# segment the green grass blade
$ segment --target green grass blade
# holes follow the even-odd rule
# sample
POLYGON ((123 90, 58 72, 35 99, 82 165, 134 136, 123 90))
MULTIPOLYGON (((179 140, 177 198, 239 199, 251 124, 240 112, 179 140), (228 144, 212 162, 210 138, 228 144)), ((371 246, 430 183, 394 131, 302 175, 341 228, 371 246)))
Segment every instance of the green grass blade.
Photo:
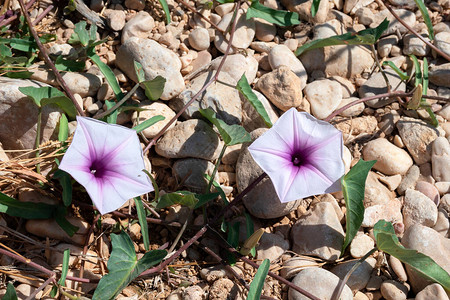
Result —
POLYGON ((408 80, 409 77, 406 72, 401 71, 392 61, 384 61, 383 64, 383 66, 385 66, 387 65, 393 69, 397 74, 400 78, 402 80, 408 80))
POLYGON ((67 140, 69 131, 68 122, 68 120, 65 114, 62 114, 60 118, 58 136, 58 141, 63 142, 64 142, 67 140))
POLYGON ((422 84, 422 73, 420 64, 416 56, 412 54, 410 57, 412 60, 414 65, 415 73, 415 84, 413 85, 417 86, 420 84, 422 84))
POLYGON ((426 7, 423 0, 414 0, 420 11, 423 17, 423 18, 428 30, 430 40, 433 40, 434 38, 434 32, 433 25, 432 23, 426 7))
POLYGON ((17 295, 13 285, 11 282, 8 282, 8 283, 7 287, 6 292, 3 296, 2 300, 18 300, 17 295))
POLYGON ((136 207, 138 218, 139 223, 141 227, 142 238, 143 240, 144 246, 146 251, 148 251, 150 246, 149 237, 148 224, 146 219, 147 215, 144 206, 140 197, 135 197, 134 199, 136 207))
POLYGON ((162 7, 166 17, 166 23, 169 24, 171 23, 171 20, 169 8, 167 3, 166 0, 158 0, 162 7))
POLYGON ((252 1, 251 5, 248 9, 246 15, 246 19, 255 18, 260 18, 265 20, 273 24, 281 26, 290 26, 300 24, 299 15, 295 12, 291 12, 279 10, 275 10, 259 3, 259 1, 252 1))
POLYGON ((155 124, 156 123, 165 119, 166 118, 160 115, 157 115, 139 124, 132 128, 134 130, 138 133, 155 124))
POLYGON ((247 298, 247 300, 259 300, 261 295, 265 280, 269 271, 270 263, 269 259, 265 259, 261 264, 258 269, 252 282, 251 282, 247 298))
POLYGON ((320 4, 320 0, 313 0, 311 8, 311 13, 312 17, 316 17, 315 16, 318 10, 320 4))

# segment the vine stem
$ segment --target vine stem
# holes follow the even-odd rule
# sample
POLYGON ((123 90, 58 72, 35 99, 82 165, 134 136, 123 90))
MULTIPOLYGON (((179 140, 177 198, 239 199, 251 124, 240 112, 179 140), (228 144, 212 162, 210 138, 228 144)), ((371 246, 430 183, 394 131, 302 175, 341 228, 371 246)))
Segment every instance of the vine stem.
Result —
POLYGON ((156 142, 165 132, 169 128, 171 124, 175 122, 188 107, 212 84, 218 80, 218 77, 229 54, 231 49, 237 22, 238 18, 236 13, 239 12, 241 1, 238 1, 235 8, 235 14, 232 16, 234 17, 230 33, 230 38, 226 50, 213 78, 206 83, 189 101, 158 133, 143 150, 144 154, 149 151, 149 150, 156 142))
MULTIPOLYGON (((450 56, 439 49, 434 45, 428 41, 421 35, 410 26, 403 20, 398 16, 389 4, 383 1, 382 4, 384 4, 393 16, 405 27, 413 34, 430 47, 447 60, 450 61, 450 56)), ((380 0, 376 1, 379 2, 380 0)))
MULTIPOLYGON (((17 19, 18 15, 16 14, 14 14, 14 15, 5 20, 4 20, 0 22, 0 26, 5 26, 12 22, 16 19, 17 19)), ((30 9, 30 7, 34 4, 36 0, 30 0, 25 6, 26 10, 30 9)))
POLYGON ((25 6, 23 0, 18 0, 23 14, 28 24, 30 31, 33 36, 38 47, 46 63, 50 68, 54 74, 58 82, 64 90, 73 103, 78 112, 80 116, 85 116, 85 114, 80 106, 75 99, 73 94, 69 88, 59 72, 56 68, 54 64, 49 57, 46 49, 43 45, 39 38, 36 31, 34 30, 32 22, 25 6))
POLYGON ((51 276, 37 289, 28 297, 27 296, 26 300, 31 300, 36 299, 35 296, 48 285, 51 283, 55 283, 55 275, 54 275, 52 276, 51 276))

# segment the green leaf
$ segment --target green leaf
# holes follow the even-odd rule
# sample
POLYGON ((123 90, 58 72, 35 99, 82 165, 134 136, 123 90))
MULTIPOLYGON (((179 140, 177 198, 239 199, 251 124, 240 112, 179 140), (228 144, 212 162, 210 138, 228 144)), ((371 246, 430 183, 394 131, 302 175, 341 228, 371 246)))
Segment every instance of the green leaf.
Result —
POLYGON ((62 197, 64 205, 67 207, 71 205, 72 201, 72 187, 71 176, 66 172, 60 169, 57 169, 53 175, 53 179, 58 179, 63 189, 62 197))
POLYGON ((356 33, 350 32, 340 35, 333 36, 328 38, 314 40, 300 47, 295 51, 295 55, 298 56, 305 52, 313 49, 322 48, 327 46, 340 45, 373 45, 380 37, 383 32, 388 28, 389 22, 386 18, 378 27, 374 28, 365 29, 360 31, 356 33))
POLYGON ((266 277, 269 271, 270 263, 269 259, 264 259, 264 260, 258 268, 257 272, 255 275, 253 280, 250 285, 248 295, 246 299, 249 300, 259 300, 261 295, 265 280, 266 277))
POLYGON ((245 99, 247 99, 261 117, 268 128, 271 128, 273 125, 268 114, 263 105, 257 97, 250 86, 244 73, 241 78, 238 82, 236 86, 236 89, 243 95, 245 99))
POLYGON ((290 26, 300 24, 299 17, 298 13, 285 11, 277 10, 267 7, 259 3, 259 1, 253 1, 251 5, 248 9, 246 15, 246 19, 255 18, 261 18, 271 23, 281 26, 290 26))
POLYGON ((70 223, 66 218, 67 212, 67 208, 63 206, 58 206, 57 208, 54 216, 55 220, 58 224, 68 235, 72 237, 79 229, 80 228, 70 223))
MULTIPOLYGON (((65 282, 68 271, 69 266, 70 254, 70 249, 65 249, 63 254, 63 258, 61 274, 60 281, 59 279, 58 283, 60 286, 65 286, 65 282)), ((50 295, 50 297, 56 297, 58 289, 59 288, 55 285, 52 289, 50 295)))
POLYGON ((69 131, 68 122, 68 120, 65 114, 61 114, 59 125, 58 137, 58 141, 63 142, 64 142, 67 140, 69 131))
POLYGON ((69 39, 68 43, 73 44, 79 43, 84 46, 88 46, 88 45, 96 40, 96 35, 97 27, 95 24, 91 24, 89 32, 86 28, 86 24, 87 25, 86 21, 81 21, 74 25, 76 26, 75 27, 74 32, 69 39))
MULTIPOLYGON (((232 247, 237 248, 238 248, 239 244, 239 234, 240 224, 239 222, 235 222, 232 226, 229 226, 230 224, 226 224, 229 225, 227 226, 228 230, 227 241, 232 247)), ((236 258, 233 253, 228 252, 228 263, 233 266, 236 262, 236 258)))
POLYGON ((30 78, 33 73, 28 71, 22 71, 18 72, 9 72, 3 75, 10 78, 12 78, 26 79, 30 78))
POLYGON ((212 200, 217 198, 217 197, 221 194, 217 192, 215 193, 201 194, 197 194, 196 197, 198 200, 197 204, 195 205, 194 209, 200 208, 201 207, 212 200))
POLYGON ((205 109, 199 109, 199 112, 212 123, 216 126, 224 142, 228 146, 252 141, 250 135, 242 126, 234 124, 235 125, 228 125, 223 121, 217 118, 215 112, 210 108, 205 109))
POLYGON ((414 0, 420 11, 423 17, 423 18, 428 30, 430 40, 432 41, 434 38, 434 34, 433 25, 429 15, 426 7, 423 0, 414 0))
POLYGON ((0 44, 0 54, 2 57, 2 59, 5 59, 6 57, 10 57, 12 56, 12 52, 10 48, 4 44, 0 44))
POLYGON ((165 117, 160 115, 157 115, 139 124, 132 128, 134 130, 138 133, 155 124, 156 123, 165 119, 165 117))
POLYGON ((166 81, 166 79, 160 76, 158 76, 151 80, 142 81, 140 84, 144 86, 145 94, 149 100, 154 101, 158 100, 161 96, 163 92, 166 81))
POLYGON ((0 212, 5 213, 11 216, 21 217, 25 219, 48 219, 52 217, 58 206, 41 203, 27 202, 21 202, 6 195, 0 192, 0 212))
POLYGON ((142 82, 145 81, 145 73, 142 66, 139 62, 135 61, 134 62, 134 67, 138 81, 138 82, 142 82))
POLYGON ((350 243, 356 234, 362 223, 364 215, 364 207, 363 203, 365 190, 365 182, 370 170, 377 161, 365 161, 361 159, 341 180, 343 193, 346 205, 346 234, 341 253, 343 254, 345 249, 350 243))
POLYGON ((406 74, 407 73, 402 71, 391 61, 384 61, 383 64, 383 66, 385 66, 387 65, 393 69, 397 74, 400 78, 402 80, 406 80, 410 77, 406 74))
POLYGON ((85 61, 79 61, 63 58, 60 54, 56 59, 54 63, 56 68, 60 71, 65 71, 78 72, 84 70, 85 66, 85 61))
POLYGON ((139 225, 140 223, 141 229, 142 237, 144 245, 146 251, 148 251, 150 246, 149 237, 148 224, 146 218, 147 217, 145 208, 140 197, 135 197, 134 199, 136 207, 136 209, 138 217, 139 225))
POLYGON ((102 277, 94 293, 92 300, 106 300, 113 299, 132 281, 140 274, 147 269, 163 260, 167 254, 167 250, 154 250, 147 252, 138 262, 135 252, 133 244, 131 239, 124 231, 119 234, 121 235, 111 234, 112 251, 107 266, 109 273, 102 277))
POLYGON ((49 98, 43 98, 41 101, 41 106, 43 107, 50 104, 55 104, 61 108, 71 119, 75 119, 77 112, 77 111, 73 103, 67 96, 63 95, 64 96, 60 96, 49 98))
MULTIPOLYGON (((251 217, 248 213, 244 213, 246 221, 246 229, 247 239, 248 239, 253 235, 254 231, 254 226, 253 221, 251 217)), ((254 247, 253 246, 250 250, 250 254, 254 257, 256 257, 256 248, 254 247)))
POLYGON ((166 0, 158 0, 162 7, 166 17, 166 23, 169 24, 171 23, 171 20, 169 8, 167 3, 166 0))
MULTIPOLYGON (((225 205, 229 205, 227 204, 229 203, 224 192, 222 188, 221 188, 219 183, 213 180, 213 185, 219 194, 223 201, 225 205)), ((205 173, 204 176, 208 181, 211 180, 211 176, 205 173)))
POLYGON ((108 83, 111 87, 118 101, 119 101, 123 98, 123 94, 120 88, 120 86, 114 73, 109 66, 102 61, 101 61, 99 56, 95 53, 95 49, 96 48, 92 47, 87 50, 87 54, 90 59, 98 66, 101 72, 105 77, 108 83))
POLYGON ((375 225, 373 231, 378 249, 383 251, 395 257, 404 263, 407 264, 424 277, 440 284, 448 291, 450 291, 450 275, 432 259, 428 256, 413 249, 408 249, 401 245, 396 235, 392 224, 384 220, 380 220, 375 225))
POLYGON ((423 95, 427 95, 429 82, 428 67, 428 62, 425 56, 423 59, 423 74, 422 89, 423 95))
MULTIPOLYGON (((106 117, 107 123, 111 124, 115 124, 117 123, 118 109, 115 110, 115 111, 111 113, 106 117)), ((105 103, 108 110, 112 108, 115 104, 115 101, 113 100, 105 100, 105 103)))
POLYGON ((190 208, 194 208, 196 205, 198 201, 194 193, 186 191, 176 191, 178 192, 168 193, 161 196, 160 197, 157 205, 156 208, 159 209, 171 206, 175 204, 178 204, 186 206, 190 208))
POLYGON ((35 104, 39 107, 42 107, 41 100, 43 99, 55 97, 65 96, 64 93, 63 93, 56 88, 52 87, 42 87, 36 88, 38 87, 27 86, 29 87, 19 87, 19 91, 21 92, 33 100, 35 104))
POLYGON ((316 14, 318 10, 320 4, 320 0, 313 0, 311 8, 311 16, 314 17, 315 17, 316 14))
POLYGON ((417 85, 422 84, 422 75, 421 66, 416 56, 412 54, 411 53, 410 57, 412 60, 414 65, 415 73, 415 81, 414 86, 419 86, 417 85))
POLYGON ((8 282, 8 283, 7 287, 6 292, 3 297, 2 300, 18 300, 17 295, 13 285, 11 282, 8 282))

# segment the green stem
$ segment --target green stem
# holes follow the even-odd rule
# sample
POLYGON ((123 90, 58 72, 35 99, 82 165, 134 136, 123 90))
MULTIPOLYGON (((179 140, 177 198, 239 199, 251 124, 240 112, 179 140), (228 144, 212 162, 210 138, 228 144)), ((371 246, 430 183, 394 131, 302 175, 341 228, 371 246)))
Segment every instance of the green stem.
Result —
POLYGON ((378 59, 377 53, 373 44, 371 44, 371 47, 372 53, 374 57, 376 63, 386 83, 387 87, 387 92, 389 93, 391 90, 391 86, 387 77, 383 69, 382 68, 380 63, 378 59))
MULTIPOLYGON (((38 150, 40 144, 41 136, 41 132, 42 114, 42 108, 40 107, 38 107, 38 115, 36 133, 35 147, 36 151, 36 157, 37 159, 40 155, 40 150, 38 150)), ((39 173, 40 173, 40 163, 36 164, 36 172, 39 173)))
POLYGON ((218 169, 221 162, 221 160, 226 150, 227 146, 225 143, 218 158, 213 171, 211 175, 211 177, 208 183, 208 185, 204 193, 209 193, 211 188, 216 174, 218 169))

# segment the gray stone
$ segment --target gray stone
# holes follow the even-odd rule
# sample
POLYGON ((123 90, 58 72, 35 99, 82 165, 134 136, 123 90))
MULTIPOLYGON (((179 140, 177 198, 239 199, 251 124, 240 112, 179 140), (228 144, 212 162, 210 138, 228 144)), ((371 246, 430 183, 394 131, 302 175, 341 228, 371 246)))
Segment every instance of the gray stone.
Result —
POLYGON ((393 46, 398 44, 399 39, 398 38, 396 35, 391 35, 382 38, 378 40, 378 45, 377 49, 378 53, 381 57, 388 57, 390 53, 393 46))
POLYGON ((155 150, 159 155, 170 158, 181 158, 190 157, 211 160, 217 159, 222 147, 222 142, 220 141, 218 136, 211 127, 211 126, 202 120, 194 119, 178 123, 173 129, 167 131, 155 146, 155 150))
POLYGON ((415 224, 419 224, 430 227, 434 226, 437 220, 438 213, 436 204, 430 199, 426 196, 420 192, 411 189, 407 189, 405 193, 404 203, 402 211, 403 215, 404 223, 406 229, 415 224))
MULTIPOLYGON (((384 31, 382 35, 385 36, 393 34, 399 29, 400 33, 405 33, 409 30, 405 27, 390 13, 388 9, 384 9, 375 15, 375 21, 370 25, 371 29, 376 27, 386 18, 388 19, 389 23, 388 29, 384 31)), ((415 14, 411 11, 404 9, 394 9, 394 12, 406 23, 411 27, 415 26, 416 18, 415 14)))
MULTIPOLYGON (((371 76, 358 90, 360 98, 364 98, 369 97, 380 94, 387 93, 388 89, 387 88, 386 82, 383 77, 381 71, 371 76)), ((385 70, 385 73, 392 88, 396 88, 397 91, 405 91, 406 87, 405 83, 401 81, 400 77, 393 71, 389 70, 385 70)), ((369 106, 374 108, 378 108, 394 102, 396 100, 393 98, 385 98, 387 97, 373 100, 366 101, 365 103, 369 106)))
POLYGON ((116 55, 116 65, 130 78, 135 82, 138 82, 133 61, 139 62, 142 66, 145 73, 146 80, 151 80, 158 76, 162 76, 166 81, 163 92, 161 96, 161 100, 168 100, 173 98, 182 92, 185 86, 183 78, 180 72, 181 68, 181 62, 178 56, 170 50, 162 46, 158 42, 148 39, 144 39, 136 37, 131 37, 120 47, 116 55))
MULTIPOLYGON (((308 268, 303 270, 293 279, 292 283, 296 285, 301 287, 315 296, 320 299, 331 299, 334 291, 338 284, 340 280, 337 276, 330 272, 324 269, 320 268, 308 268)), ((290 300, 308 300, 309 298, 292 289, 289 289, 288 298, 290 300)), ((340 296, 340 300, 353 300, 353 294, 350 288, 346 285, 345 285, 340 296)))
MULTIPOLYGON (((142 131, 145 137, 150 138, 154 137, 161 131, 163 127, 167 125, 170 120, 177 114, 172 110, 165 104, 158 102, 151 103, 141 103, 140 108, 147 109, 138 113, 134 112, 132 115, 131 120, 133 123, 133 127, 153 117, 160 115, 166 118, 147 128, 142 131)), ((175 126, 176 122, 174 122, 168 127, 167 131, 171 129, 175 126)))
POLYGON ((125 25, 125 20, 126 16, 124 11, 122 10, 115 10, 107 9, 103 12, 106 17, 107 23, 112 30, 115 31, 119 31, 123 29, 125 25))
MULTIPOLYGON (((406 230, 402 238, 402 244, 407 248, 416 250, 430 257, 441 267, 448 273, 450 272, 450 260, 448 259, 450 256, 450 240, 444 237, 434 230, 428 227, 419 224, 415 224, 406 230)), ((412 290, 417 293, 433 282, 426 279, 412 268, 406 265, 409 280, 412 290)))
MULTIPOLYGON (((406 55, 410 55, 412 54, 418 56, 425 56, 429 53, 430 49, 430 47, 426 44, 423 41, 413 34, 406 34, 403 39, 404 46, 403 49, 403 53, 406 55)), ((421 34, 421 35, 425 40, 430 41, 428 37, 428 34, 421 34)))
POLYGON ((320 267, 320 264, 314 259, 310 257, 305 256, 303 257, 293 257, 289 259, 283 263, 283 267, 280 271, 280 275, 285 279, 289 279, 293 277, 298 274, 301 270, 306 269, 304 268, 320 267))
MULTIPOLYGON (((31 149, 35 147, 36 132, 37 124, 38 109, 32 100, 19 91, 19 87, 24 87, 31 86, 36 88, 40 87, 49 86, 41 82, 31 80, 15 79, 4 77, 0 77, 0 112, 2 121, 0 123, 0 141, 2 142, 4 149, 15 150, 31 149)), ((60 109, 53 105, 47 105, 42 110, 42 121, 41 138, 40 143, 46 142, 55 137, 59 120, 61 113, 60 109)))
MULTIPOLYGON (((216 112, 218 118, 221 119, 228 124, 240 124, 242 117, 242 113, 241 102, 238 91, 234 88, 215 81, 214 83, 209 86, 204 93, 191 104, 185 111, 182 116, 188 119, 191 118, 198 118, 202 117, 198 110, 200 108, 204 109, 211 108, 216 112)), ((193 79, 185 90, 177 97, 170 102, 170 106, 176 111, 178 111, 188 103, 195 94, 199 92, 206 82, 207 82, 214 76, 215 72, 210 71, 204 73, 193 79)), ((234 80, 228 73, 222 72, 219 75, 219 80, 233 85, 234 80)))
MULTIPOLYGON (((270 179, 266 177, 253 189, 243 198, 243 202, 247 209, 253 216, 264 219, 268 219, 280 217, 288 214, 293 211, 299 206, 300 200, 285 203, 281 203, 270 179)), ((249 144, 244 144, 238 159, 236 166, 236 179, 238 192, 242 192, 247 186, 263 173, 263 171, 253 159, 248 149, 249 144)), ((263 134, 267 129, 261 128, 251 132, 252 140, 254 140, 263 134)))
POLYGON ((326 21, 328 13, 330 9, 330 4, 326 1, 320 1, 318 9, 316 15, 312 18, 311 12, 311 8, 313 1, 311 0, 306 1, 302 0, 281 0, 281 3, 290 11, 299 13, 299 19, 311 23, 322 23, 326 21))
POLYGON ((377 161, 374 166, 375 169, 381 172, 386 175, 392 175, 399 174, 404 175, 409 169, 413 165, 413 161, 406 151, 394 145, 384 138, 379 138, 369 142, 364 146, 363 151, 364 160, 375 160, 377 161))
POLYGON ((293 244, 293 251, 302 255, 310 255, 317 256, 325 260, 335 260, 339 258, 341 253, 341 249, 344 237, 344 232, 332 204, 327 202, 319 202, 309 211, 300 217, 300 218, 293 227, 291 233, 291 237, 293 244), (319 236, 322 238, 317 238, 319 236))
POLYGON ((204 28, 200 27, 199 27, 195 29, 189 34, 188 40, 189 38, 189 44, 196 50, 200 51, 208 49, 210 45, 210 39, 208 30, 204 28))
POLYGON ((393 131, 395 128, 396 123, 397 123, 400 118, 400 116, 396 110, 391 110, 391 112, 384 115, 378 125, 378 126, 386 135, 390 135, 393 131))
POLYGON ((444 31, 445 32, 440 32, 435 35, 435 41, 434 39, 435 45, 436 47, 448 55, 450 55, 450 32, 444 31))
POLYGON ((432 172, 433 176, 436 181, 440 181, 449 182, 450 180, 450 143, 446 138, 442 137, 438 137, 433 143, 432 148, 432 153, 431 157, 432 165, 432 172))
MULTIPOLYGON (((190 189, 195 192, 199 193, 203 192, 207 187, 208 182, 204 177, 205 173, 211 176, 214 168, 214 165, 210 162, 205 160, 194 158, 189 158, 185 159, 180 159, 176 161, 173 165, 172 171, 174 176, 178 179, 178 182, 182 182, 184 186, 190 189)), ((218 181, 218 177, 216 176, 214 181, 218 181)))
POLYGON ((406 145, 410 154, 414 158, 415 163, 419 164, 423 164, 431 161, 431 144, 439 135, 438 131, 432 126, 421 120, 413 118, 404 117, 404 118, 397 122, 397 128, 404 144, 406 145))
POLYGON ((431 67, 429 71, 429 81, 437 86, 450 87, 450 63, 445 63, 447 64, 436 65, 431 67))
POLYGON ((385 280, 381 285, 381 293, 386 300, 405 300, 407 299, 408 289, 406 286, 396 281, 392 280, 385 280))
POLYGON ((257 247, 256 248, 257 254, 257 258, 263 260, 268 258, 271 262, 275 262, 285 251, 289 249, 289 242, 287 241, 281 236, 277 234, 269 233, 264 233, 261 238, 257 247))
MULTIPOLYGON (((376 264, 376 259, 372 257, 369 257, 360 265, 357 268, 351 275, 346 283, 353 292, 355 292, 364 289, 368 282, 376 264)), ((351 260, 342 263, 331 269, 331 272, 337 276, 341 279, 345 279, 344 278, 348 272, 359 260, 351 260)))

